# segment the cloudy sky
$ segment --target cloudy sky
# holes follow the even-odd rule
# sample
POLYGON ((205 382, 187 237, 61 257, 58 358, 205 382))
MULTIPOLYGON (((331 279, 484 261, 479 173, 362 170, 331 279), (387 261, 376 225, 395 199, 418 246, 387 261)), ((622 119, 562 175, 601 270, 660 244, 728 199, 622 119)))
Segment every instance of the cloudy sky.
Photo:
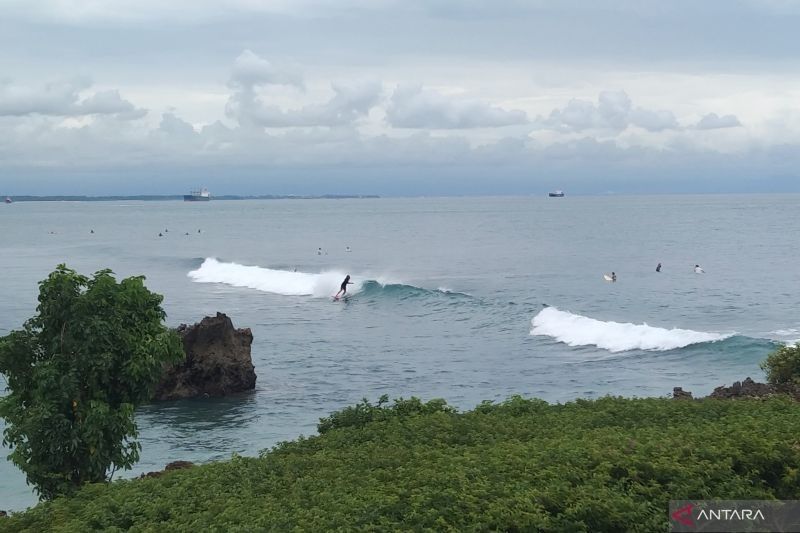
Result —
POLYGON ((178 194, 202 184, 217 194, 297 194, 354 193, 387 195, 538 194, 557 188, 575 194, 694 192, 800 191, 800 0, 227 0, 0 0, 0 194, 178 194))

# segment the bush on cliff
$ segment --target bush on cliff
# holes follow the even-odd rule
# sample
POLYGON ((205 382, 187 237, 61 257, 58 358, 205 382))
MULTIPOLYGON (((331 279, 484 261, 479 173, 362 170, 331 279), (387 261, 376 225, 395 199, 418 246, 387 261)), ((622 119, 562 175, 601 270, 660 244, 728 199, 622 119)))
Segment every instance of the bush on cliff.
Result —
POLYGON ((179 338, 162 324, 165 314, 160 305, 162 297, 149 291, 143 284, 144 277, 131 277, 117 283, 109 270, 98 271, 91 280, 60 264, 40 285, 38 312, 21 329, 0 338, 0 370, 6 377, 10 393, 0 400, 0 414, 7 422, 3 440, 13 450, 9 457, 23 472, 42 498, 47 499, 73 491, 84 483, 102 481, 116 470, 129 468, 138 460, 139 444, 134 440, 137 434, 133 408, 149 399, 151 389, 161 373, 163 363, 181 359, 183 353, 179 338))
POLYGON ((783 346, 770 354, 767 358, 761 365, 762 369, 765 371, 768 382, 774 385, 781 385, 785 384, 796 385, 800 385, 800 343, 793 346, 789 345, 783 346))
POLYGON ((73 531, 106 530, 170 531, 423 531, 668 531, 667 507, 670 499, 797 499, 800 495, 800 411, 789 399, 727 401, 706 399, 690 402, 655 399, 608 398, 557 405, 515 397, 501 404, 484 403, 469 413, 455 413, 441 402, 404 401, 363 407, 358 412, 371 412, 371 421, 353 415, 353 408, 338 412, 336 427, 327 427, 322 435, 284 443, 258 458, 236 457, 230 461, 166 473, 158 478, 88 485, 72 498, 61 498, 0 522, 0 531, 73 531))

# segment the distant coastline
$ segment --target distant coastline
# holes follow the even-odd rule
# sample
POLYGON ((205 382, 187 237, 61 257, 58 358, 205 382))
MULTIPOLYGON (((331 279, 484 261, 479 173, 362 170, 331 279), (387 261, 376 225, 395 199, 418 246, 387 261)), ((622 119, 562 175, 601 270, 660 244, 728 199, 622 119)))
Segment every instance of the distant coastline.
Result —
MULTIPOLYGON (((106 201, 172 201, 183 200, 183 195, 143 195, 121 196, 61 196, 57 195, 49 196, 40 196, 22 195, 11 197, 14 202, 47 201, 77 201, 81 202, 106 201)), ((370 199, 381 198, 377 195, 342 195, 328 194, 326 195, 249 195, 245 196, 235 195, 227 195, 213 196, 211 200, 269 200, 292 199, 370 199)))

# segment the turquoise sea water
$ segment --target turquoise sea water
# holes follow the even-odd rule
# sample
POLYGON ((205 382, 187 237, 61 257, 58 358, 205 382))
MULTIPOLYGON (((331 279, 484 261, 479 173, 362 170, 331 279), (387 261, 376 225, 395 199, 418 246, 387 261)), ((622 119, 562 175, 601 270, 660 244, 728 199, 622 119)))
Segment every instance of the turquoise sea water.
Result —
MULTIPOLYGON (((796 252, 800 221, 795 212, 800 195, 536 198, 450 198, 177 202, 18 203, 0 206, 1 264, 4 292, 0 302, 0 336, 17 327, 35 312, 38 283, 61 261, 86 274, 108 266, 119 276, 145 274, 149 288, 163 294, 169 324, 190 323, 221 310, 239 327, 250 327, 254 336, 252 354, 258 377, 256 391, 228 398, 160 403, 141 408, 137 414, 143 448, 141 463, 124 477, 160 468, 172 460, 205 461, 228 458, 232 453, 253 454, 278 442, 314 432, 318 418, 367 396, 441 397, 466 410, 483 400, 500 400, 517 393, 555 402, 602 395, 665 396, 677 385, 700 395, 745 376, 762 377, 758 364, 777 344, 800 338, 796 252), (330 301, 345 274, 352 275, 351 298, 346 302, 330 301), (603 282, 603 273, 616 272, 617 283, 603 282), (702 265, 706 274, 694 274, 694 264, 702 265)), ((0 459, 0 509, 21 509, 36 502, 21 473, 9 462, 0 459)))

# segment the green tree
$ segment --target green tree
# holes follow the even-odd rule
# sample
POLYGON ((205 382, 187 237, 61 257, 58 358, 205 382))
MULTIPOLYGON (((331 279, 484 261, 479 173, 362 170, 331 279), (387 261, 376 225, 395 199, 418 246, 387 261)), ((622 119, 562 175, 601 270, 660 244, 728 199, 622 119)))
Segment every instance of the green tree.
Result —
POLYGON ((800 343, 793 345, 789 345, 783 346, 768 355, 767 359, 761 364, 761 368, 765 371, 768 382, 775 385, 786 384, 800 385, 800 343))
POLYGON ((137 440, 134 407, 149 400, 152 388, 161 374, 164 364, 180 360, 184 356, 179 336, 162 324, 165 314, 161 307, 162 296, 151 292, 143 285, 144 277, 130 277, 117 283, 110 270, 101 270, 90 279, 61 264, 44 280, 40 282, 37 313, 19 329, 0 339, 0 372, 6 376, 9 394, 0 400, 0 415, 8 422, 2 441, 13 449, 9 457, 22 471, 44 500, 70 493, 85 483, 108 480, 117 469, 129 469, 138 460, 141 447, 137 440))

